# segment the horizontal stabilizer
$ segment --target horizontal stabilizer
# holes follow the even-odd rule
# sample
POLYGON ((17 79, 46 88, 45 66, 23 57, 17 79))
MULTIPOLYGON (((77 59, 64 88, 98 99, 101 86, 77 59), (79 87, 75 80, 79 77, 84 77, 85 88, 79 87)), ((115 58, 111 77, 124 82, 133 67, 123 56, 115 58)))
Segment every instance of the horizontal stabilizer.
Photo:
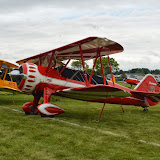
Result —
POLYGON ((88 87, 69 89, 65 89, 57 92, 57 94, 61 95, 62 96, 71 98, 76 99, 82 100, 91 101, 99 99, 104 99, 111 98, 122 97, 131 96, 131 94, 129 92, 122 90, 118 88, 113 87, 105 85, 97 85, 95 86, 88 87))
POLYGON ((154 100, 159 102, 160 100, 160 93, 158 92, 146 92, 138 91, 134 90, 136 91, 131 91, 132 94, 135 95, 133 94, 138 95, 144 97, 151 98, 155 99, 154 100))
POLYGON ((155 78, 152 74, 149 74, 145 75, 145 76, 138 84, 135 88, 136 91, 146 92, 153 93, 157 93, 155 92, 159 93, 159 87, 157 82, 155 78))
POLYGON ((160 97, 159 88, 158 84, 155 78, 152 74, 147 74, 140 82, 131 93, 134 94, 148 98, 151 98, 158 102, 159 100, 160 102, 160 97))

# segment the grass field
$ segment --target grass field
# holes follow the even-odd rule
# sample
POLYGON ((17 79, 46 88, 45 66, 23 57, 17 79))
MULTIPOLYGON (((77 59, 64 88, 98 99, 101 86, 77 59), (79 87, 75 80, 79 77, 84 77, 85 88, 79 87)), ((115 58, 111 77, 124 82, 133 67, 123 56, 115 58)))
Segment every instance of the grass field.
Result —
POLYGON ((103 104, 87 102, 58 97, 52 98, 52 103, 59 105, 59 106, 67 111, 64 114, 56 116, 55 118, 41 118, 39 115, 35 116, 26 116, 22 111, 22 106, 24 102, 32 101, 33 97, 29 95, 19 94, 14 95, 14 100, 16 104, 12 106, 13 95, 2 92, 1 91, 0 100, 0 160, 79 160, 151 160, 160 160, 160 105, 150 107, 148 112, 143 112, 143 109, 139 107, 129 106, 124 106, 125 113, 122 112, 120 105, 115 105, 107 104, 105 108, 99 123, 96 121, 102 108, 103 104))

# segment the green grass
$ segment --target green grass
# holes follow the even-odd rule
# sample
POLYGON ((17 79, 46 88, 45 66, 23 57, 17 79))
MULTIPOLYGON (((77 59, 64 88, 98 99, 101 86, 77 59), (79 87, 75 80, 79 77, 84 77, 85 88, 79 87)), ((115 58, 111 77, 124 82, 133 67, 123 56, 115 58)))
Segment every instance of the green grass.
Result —
POLYGON ((124 81, 118 81, 115 83, 117 83, 128 88, 130 88, 130 86, 132 90, 133 89, 134 89, 136 85, 132 85, 132 86, 132 88, 130 84, 129 84, 124 81))
POLYGON ((100 122, 96 122, 103 105, 100 103, 94 103, 68 99, 54 96, 51 101, 67 111, 63 114, 59 115, 54 118, 41 118, 39 115, 35 116, 27 116, 22 112, 18 112, 10 109, 15 109, 19 111, 22 111, 22 107, 23 103, 34 100, 31 95, 18 94, 14 95, 14 100, 17 105, 12 105, 13 95, 9 94, 0 94, 0 160, 76 160, 138 160, 136 159, 144 160, 148 159, 155 160, 159 160, 160 154, 160 146, 155 146, 160 144, 160 105, 150 107, 148 112, 143 112, 143 108, 132 106, 123 106, 125 111, 123 114, 120 105, 116 105, 106 104, 104 111, 100 120, 100 122))

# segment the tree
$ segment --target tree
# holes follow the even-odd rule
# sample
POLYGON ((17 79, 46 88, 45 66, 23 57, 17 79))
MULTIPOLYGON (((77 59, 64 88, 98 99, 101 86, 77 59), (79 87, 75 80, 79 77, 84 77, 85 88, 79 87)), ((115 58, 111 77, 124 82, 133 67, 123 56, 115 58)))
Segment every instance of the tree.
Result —
POLYGON ((160 74, 160 70, 158 69, 154 69, 156 70, 151 70, 151 73, 154 74, 160 74))
POLYGON ((120 77, 120 80, 123 80, 127 78, 126 74, 123 72, 120 77))
POLYGON ((129 69, 129 73, 137 73, 135 74, 140 73, 146 74, 150 73, 150 70, 148 68, 134 68, 130 70, 129 69))
MULTIPOLYGON (((82 61, 80 60, 76 60, 78 61, 74 61, 71 63, 71 67, 75 69, 81 70, 83 68, 82 63, 82 61)), ((89 64, 88 66, 86 62, 84 62, 86 70, 89 69, 89 64)))
MULTIPOLYGON (((110 73, 110 69, 108 59, 108 57, 102 57, 102 61, 103 67, 105 74, 109 74, 110 73)), ((112 66, 112 71, 113 73, 117 73, 119 70, 118 66, 119 66, 118 62, 113 58, 110 58, 111 68, 112 66)), ((98 74, 102 75, 101 67, 100 58, 98 58, 95 66, 95 72, 98 74)), ((95 61, 94 59, 93 62, 95 61)))

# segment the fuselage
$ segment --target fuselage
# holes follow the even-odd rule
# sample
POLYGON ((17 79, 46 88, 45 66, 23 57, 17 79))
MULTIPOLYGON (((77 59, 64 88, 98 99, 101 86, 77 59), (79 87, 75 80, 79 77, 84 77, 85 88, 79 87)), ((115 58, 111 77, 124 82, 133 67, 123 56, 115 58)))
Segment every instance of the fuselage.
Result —
POLYGON ((56 69, 52 69, 46 73, 47 67, 44 67, 40 66, 30 63, 26 63, 22 65, 23 71, 24 76, 25 74, 25 78, 23 79, 21 79, 21 81, 18 87, 22 90, 23 93, 31 93, 38 90, 39 92, 43 92, 44 87, 48 87, 56 90, 60 90, 68 88, 74 88, 83 87, 86 85, 82 82, 73 80, 62 77, 56 69))
MULTIPOLYGON (((19 90, 20 88, 23 93, 33 93, 31 94, 43 93, 44 89, 46 87, 50 88, 55 91, 55 94, 60 90, 72 88, 81 88, 86 87, 86 83, 84 82, 66 78, 60 75, 58 71, 56 69, 52 69, 52 67, 47 73, 47 67, 40 66, 32 63, 24 63, 21 67, 21 72, 22 72, 24 76, 20 81, 19 86, 18 84, 19 90)), ((108 98, 104 98, 97 95, 98 98, 89 96, 84 98, 83 97, 76 97, 76 99, 84 100, 89 101, 96 102, 117 104, 130 105, 140 106, 144 107, 147 105, 152 106, 157 104, 158 102, 151 100, 153 99, 147 98, 148 105, 147 103, 146 105, 146 100, 143 96, 135 94, 132 93, 133 89, 128 88, 112 82, 113 81, 107 81, 108 85, 122 90, 127 92, 131 94, 131 96, 127 97, 108 98)), ((90 84, 91 87, 95 84, 90 84)))

